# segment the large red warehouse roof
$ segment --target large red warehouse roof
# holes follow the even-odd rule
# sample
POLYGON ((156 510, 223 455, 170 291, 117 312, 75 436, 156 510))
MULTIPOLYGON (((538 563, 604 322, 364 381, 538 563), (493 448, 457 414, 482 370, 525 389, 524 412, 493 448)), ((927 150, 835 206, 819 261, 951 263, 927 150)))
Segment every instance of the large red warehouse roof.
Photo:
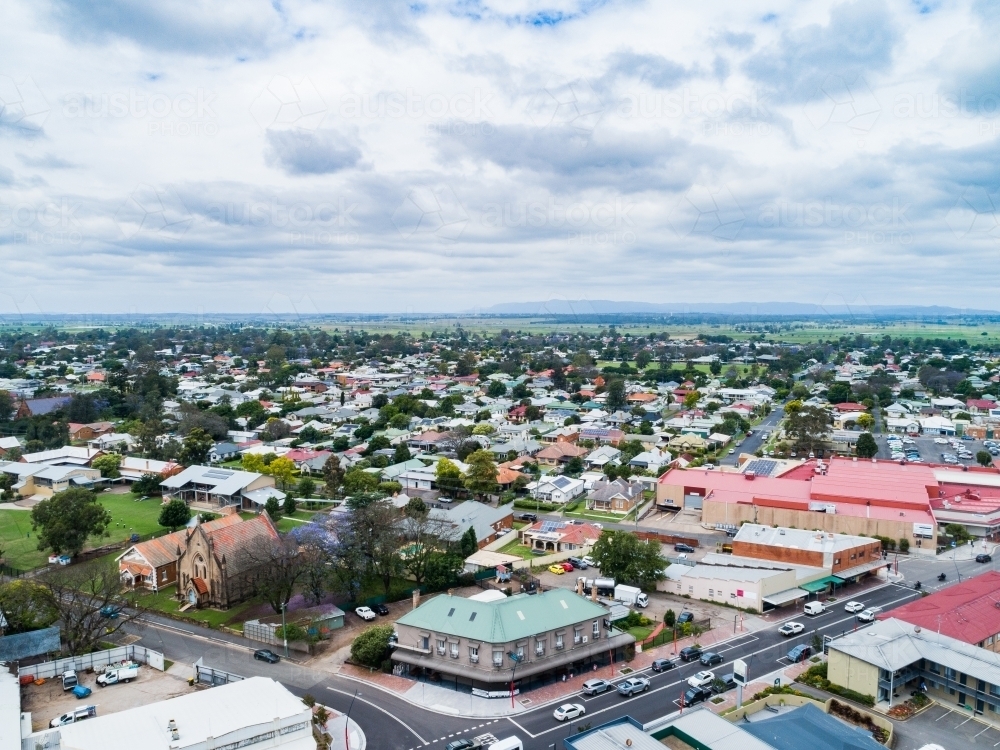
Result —
POLYGON ((879 620, 891 617, 946 635, 970 644, 977 644, 1000 632, 1000 572, 989 571, 880 615, 879 620))

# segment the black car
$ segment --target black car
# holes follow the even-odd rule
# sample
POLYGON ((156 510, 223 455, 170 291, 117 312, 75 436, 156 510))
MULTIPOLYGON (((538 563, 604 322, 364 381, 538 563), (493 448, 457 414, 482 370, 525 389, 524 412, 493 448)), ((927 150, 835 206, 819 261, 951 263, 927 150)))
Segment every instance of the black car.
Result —
POLYGON ((687 662, 700 658, 702 652, 700 648, 695 646, 690 646, 682 649, 679 653, 680 658, 684 661, 687 662))
POLYGON ((712 691, 707 688, 695 688, 691 687, 685 692, 683 698, 683 702, 684 706, 690 706, 706 700, 712 696, 712 691))
POLYGON ((990 563, 992 560, 992 556, 988 554, 980 554, 976 556, 975 561, 978 563, 990 563))
POLYGON ((462 739, 456 740, 448 744, 445 750, 472 750, 478 747, 472 740, 463 737, 462 739))
POLYGON ((676 543, 674 546, 674 550, 677 552, 690 553, 695 553, 695 548, 687 544, 681 543, 676 543))
POLYGON ((537 515, 532 513, 521 513, 518 517, 519 520, 533 522, 537 522, 537 515))
POLYGON ((713 692, 720 693, 736 688, 735 678, 733 673, 731 673, 722 675, 715 680, 712 686, 713 692))
POLYGON ((714 652, 704 652, 700 658, 700 663, 705 666, 711 666, 722 663, 723 659, 722 655, 714 652))
POLYGON ((268 649, 261 649, 254 652, 254 658, 263 661, 273 664, 280 662, 280 657, 268 649))
POLYGON ((573 569, 585 570, 589 568, 588 564, 581 559, 575 557, 571 557, 566 560, 575 568, 573 569))
POLYGON ((370 607, 375 613, 381 616, 385 616, 389 615, 389 608, 384 604, 375 604, 370 607))
POLYGON ((688 622, 693 622, 693 613, 686 611, 682 611, 676 620, 676 624, 681 625, 688 622))
POLYGON ((653 672, 662 672, 673 668, 677 665, 672 659, 661 658, 653 661, 651 665, 653 672))

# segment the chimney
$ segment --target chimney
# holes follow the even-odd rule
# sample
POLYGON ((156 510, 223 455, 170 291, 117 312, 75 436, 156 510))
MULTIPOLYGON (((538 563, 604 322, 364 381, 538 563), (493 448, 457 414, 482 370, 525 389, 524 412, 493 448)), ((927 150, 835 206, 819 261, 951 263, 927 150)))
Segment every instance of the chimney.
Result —
POLYGON ((420 591, 419 586, 413 590, 412 595, 412 608, 415 609, 419 606, 420 600, 420 591))
POLYGON ((596 602, 597 600, 597 591, 596 580, 592 583, 591 590, 591 601, 596 602))
POLYGON ((583 596, 584 578, 580 577, 577 580, 576 591, 577 595, 583 596))
POLYGON ((453 589, 449 588, 447 591, 447 595, 450 597, 451 596, 453 596, 453 589))

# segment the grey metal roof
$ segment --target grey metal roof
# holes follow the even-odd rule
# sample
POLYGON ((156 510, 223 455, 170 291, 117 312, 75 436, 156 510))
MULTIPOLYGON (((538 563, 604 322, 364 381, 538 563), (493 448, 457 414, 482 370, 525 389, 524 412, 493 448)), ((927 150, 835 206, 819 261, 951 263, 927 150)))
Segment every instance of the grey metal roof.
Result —
POLYGON ((830 642, 830 648, 886 670, 896 671, 912 664, 923 658, 995 685, 1000 685, 1000 654, 958 640, 890 617, 830 642))
POLYGON ((806 704, 791 711, 773 716, 759 718, 743 727, 744 731, 778 750, 800 750, 805 747, 814 750, 884 750, 883 746, 875 740, 869 732, 841 721, 827 714, 812 704, 806 704))
POLYGON ((765 602, 778 606, 785 603, 808 596, 809 592, 800 588, 793 588, 783 591, 768 595, 762 597, 765 602))

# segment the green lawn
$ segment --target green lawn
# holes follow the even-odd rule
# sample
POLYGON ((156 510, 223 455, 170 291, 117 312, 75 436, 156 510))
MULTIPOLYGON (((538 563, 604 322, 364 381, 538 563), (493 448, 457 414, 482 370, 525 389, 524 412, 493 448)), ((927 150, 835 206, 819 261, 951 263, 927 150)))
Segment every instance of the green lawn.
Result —
MULTIPOLYGON (((165 530, 157 524, 160 508, 160 498, 150 498, 140 502, 133 493, 120 494, 100 493, 97 500, 111 512, 112 520, 106 537, 92 537, 88 543, 89 548, 127 540, 133 532, 142 535, 165 530)), ((37 537, 32 529, 30 511, 0 509, 0 547, 4 552, 5 562, 10 566, 22 569, 29 569, 45 564, 49 553, 37 550, 37 537)))
POLYGON ((628 633, 632 634, 635 638, 636 642, 639 642, 649 637, 656 625, 651 625, 649 626, 637 626, 629 629, 628 633))
POLYGON ((171 586, 155 593, 151 592, 145 592, 138 595, 138 604, 143 607, 205 624, 211 627, 218 627, 222 625, 241 628, 244 620, 244 613, 259 604, 254 600, 245 602, 229 610, 203 609, 190 609, 185 612, 179 612, 180 604, 176 599, 176 586, 171 586))
POLYGON ((520 539, 515 539, 498 550, 499 553, 517 556, 523 559, 531 559, 535 557, 531 552, 528 546, 521 544, 520 539))
POLYGON ((568 517, 601 522, 605 521, 619 523, 625 522, 633 518, 633 511, 630 510, 627 514, 619 514, 595 511, 579 510, 581 511, 564 512, 563 516, 568 517))

